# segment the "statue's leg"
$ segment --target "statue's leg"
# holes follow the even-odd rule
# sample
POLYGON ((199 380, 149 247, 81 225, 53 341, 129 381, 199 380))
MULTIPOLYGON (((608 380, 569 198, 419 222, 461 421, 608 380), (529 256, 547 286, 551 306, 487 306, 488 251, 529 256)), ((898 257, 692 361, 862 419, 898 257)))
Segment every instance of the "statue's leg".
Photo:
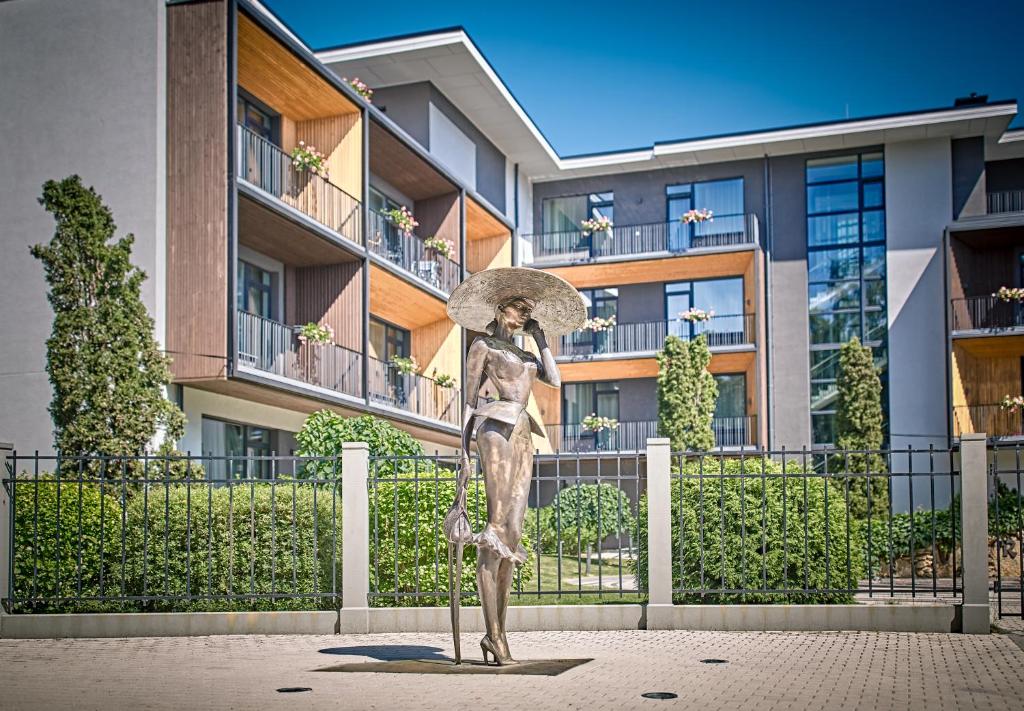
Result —
POLYGON ((478 547, 477 579, 478 593, 481 602, 486 634, 495 644, 501 638, 501 618, 499 576, 500 566, 503 560, 493 551, 484 547, 478 547))

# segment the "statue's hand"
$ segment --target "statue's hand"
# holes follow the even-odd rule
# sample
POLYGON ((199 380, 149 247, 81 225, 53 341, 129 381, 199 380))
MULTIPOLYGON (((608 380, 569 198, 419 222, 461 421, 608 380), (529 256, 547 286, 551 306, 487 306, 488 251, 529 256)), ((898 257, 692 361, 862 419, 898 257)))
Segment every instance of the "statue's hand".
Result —
POLYGON ((524 326, 524 331, 537 341, 541 341, 545 340, 545 335, 543 330, 539 323, 534 319, 529 319, 524 326))

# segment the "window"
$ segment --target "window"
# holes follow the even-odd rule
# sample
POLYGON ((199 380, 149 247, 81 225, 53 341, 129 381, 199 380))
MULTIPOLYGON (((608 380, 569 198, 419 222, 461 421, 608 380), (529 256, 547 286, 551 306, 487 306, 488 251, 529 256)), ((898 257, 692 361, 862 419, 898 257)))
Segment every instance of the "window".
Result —
POLYGON ((718 391, 713 424, 716 446, 724 447, 741 446, 749 443, 749 424, 747 416, 746 378, 744 373, 714 375, 718 391))
POLYGON ((724 180, 670 185, 666 186, 667 208, 667 220, 669 224, 669 251, 681 251, 694 247, 722 246, 741 242, 744 234, 744 184, 742 178, 724 180), (683 215, 692 209, 713 211, 713 220, 701 223, 683 224, 680 220, 683 215))
MULTIPOLYGON (((571 342, 570 351, 572 355, 581 355, 611 352, 615 341, 615 335, 613 330, 596 331, 588 329, 583 329, 572 334, 570 338, 571 342)), ((600 318, 605 319, 617 315, 618 288, 579 289, 587 310, 588 318, 600 318)))
POLYGON ((262 427, 225 421, 203 416, 202 421, 202 444, 207 476, 212 480, 240 479, 253 478, 270 478, 276 471, 270 456, 276 453, 278 445, 290 438, 290 434, 262 427), (269 457, 265 460, 252 461, 251 457, 269 457))
POLYGON ((585 195, 551 198, 547 198, 542 201, 543 233, 566 232, 580 232, 580 223, 585 219, 590 219, 603 216, 614 222, 614 192, 605 192, 585 195))
POLYGON ((598 448, 607 448, 615 434, 613 430, 604 430, 596 433, 582 428, 581 424, 584 418, 592 414, 617 420, 619 416, 619 384, 613 380, 608 382, 570 383, 563 385, 563 434, 568 437, 577 436, 582 441, 588 441, 598 448))
POLYGON ((665 304, 668 333, 684 338, 691 338, 702 333, 707 334, 710 346, 733 345, 744 343, 745 327, 743 277, 665 283, 665 304), (680 319, 680 314, 693 308, 715 312, 711 321, 693 323, 680 319))
POLYGON ((876 364, 882 369, 883 407, 887 396, 887 380, 885 371, 887 342, 884 162, 882 152, 807 160, 806 168, 808 258, 808 304, 810 319, 810 404, 813 443, 819 446, 835 442, 834 419, 837 396, 836 383, 840 346, 855 336, 872 348, 876 364))
POLYGON ((410 351, 410 332, 406 330, 371 316, 370 323, 370 355, 386 363, 396 356, 401 357, 409 357, 410 351))
POLYGON ((276 312, 277 274, 263 269, 243 260, 239 260, 237 283, 239 309, 263 318, 273 320, 280 317, 276 312))
POLYGON ((370 217, 371 234, 370 242, 375 251, 382 254, 391 260, 402 264, 403 250, 404 246, 401 233, 391 221, 383 217, 383 213, 400 208, 399 204, 375 188, 370 187, 368 205, 371 212, 370 217))
POLYGON ((273 144, 278 144, 277 129, 279 117, 252 97, 240 91, 237 100, 237 122, 273 144))

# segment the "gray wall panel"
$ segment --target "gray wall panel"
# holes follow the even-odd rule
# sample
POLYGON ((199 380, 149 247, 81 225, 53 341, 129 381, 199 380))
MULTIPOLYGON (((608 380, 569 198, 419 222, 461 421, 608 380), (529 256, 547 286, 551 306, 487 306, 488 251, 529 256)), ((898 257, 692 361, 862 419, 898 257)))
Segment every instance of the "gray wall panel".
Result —
POLYGON ((665 319, 664 298, 664 283, 660 282, 619 286, 618 323, 640 323, 665 319))
POLYGON ((165 0, 80 0, 70 3, 59 0, 0 3, 0 83, 4 88, 0 119, 5 134, 0 146, 0 226, 5 254, 0 266, 0 440, 13 441, 19 450, 52 450, 52 427, 47 408, 52 393, 45 373, 45 342, 53 323, 40 263, 29 255, 28 246, 51 239, 54 221, 37 203, 43 181, 78 173, 85 184, 94 186, 114 213, 118 236, 134 232, 133 260, 150 276, 142 286, 142 297, 155 321, 158 338, 164 335, 165 219, 165 0))
POLYGON ((986 214, 986 174, 984 156, 984 138, 980 136, 953 140, 951 148, 952 152, 952 217, 956 218, 986 214))

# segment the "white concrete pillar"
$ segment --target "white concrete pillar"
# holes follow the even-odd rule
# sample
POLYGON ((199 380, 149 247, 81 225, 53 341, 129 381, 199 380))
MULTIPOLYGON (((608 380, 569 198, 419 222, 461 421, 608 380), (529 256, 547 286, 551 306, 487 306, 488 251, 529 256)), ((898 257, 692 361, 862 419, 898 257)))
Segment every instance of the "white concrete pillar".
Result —
POLYGON ((666 438, 648 438, 647 443, 647 519, 648 586, 647 629, 670 629, 672 620, 672 567, 671 500, 671 461, 670 440, 666 438))
POLYGON ((987 634, 990 630, 990 613, 988 583, 988 507, 986 434, 982 433, 961 434, 960 443, 961 477, 961 507, 962 555, 963 585, 962 632, 968 634, 987 634))
POLYGON ((369 449, 366 443, 342 443, 342 608, 340 614, 339 632, 368 632, 369 554, 369 508, 367 484, 369 468, 369 449))

